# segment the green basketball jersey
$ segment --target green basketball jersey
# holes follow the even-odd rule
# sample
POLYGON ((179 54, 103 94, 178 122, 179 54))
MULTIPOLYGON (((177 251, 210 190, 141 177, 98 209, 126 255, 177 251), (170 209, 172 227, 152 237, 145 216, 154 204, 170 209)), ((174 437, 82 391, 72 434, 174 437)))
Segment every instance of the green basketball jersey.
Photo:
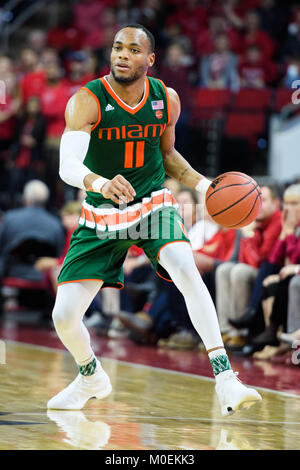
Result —
MULTIPOLYGON (((111 179, 119 173, 128 180, 135 190, 136 194, 133 204, 140 201, 144 197, 148 196, 153 191, 160 189, 165 179, 165 174, 160 146, 160 139, 169 121, 169 104, 168 95, 165 85, 160 80, 150 77, 146 77, 144 94, 141 102, 136 107, 130 107, 117 96, 105 77, 103 77, 92 81, 82 88, 94 96, 98 104, 99 118, 92 128, 90 144, 84 163, 92 172, 111 179)), ((96 207, 103 203, 110 203, 117 206, 113 201, 104 198, 101 194, 88 192, 87 202, 96 207)))

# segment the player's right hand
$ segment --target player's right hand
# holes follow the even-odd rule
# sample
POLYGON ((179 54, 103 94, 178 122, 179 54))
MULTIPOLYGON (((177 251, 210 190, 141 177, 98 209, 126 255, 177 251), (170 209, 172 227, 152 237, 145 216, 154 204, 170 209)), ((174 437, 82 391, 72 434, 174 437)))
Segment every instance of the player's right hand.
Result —
POLYGON ((107 182, 103 185, 100 192, 105 198, 110 199, 117 204, 128 203, 134 200, 134 197, 136 194, 131 184, 121 175, 116 175, 114 178, 107 182))

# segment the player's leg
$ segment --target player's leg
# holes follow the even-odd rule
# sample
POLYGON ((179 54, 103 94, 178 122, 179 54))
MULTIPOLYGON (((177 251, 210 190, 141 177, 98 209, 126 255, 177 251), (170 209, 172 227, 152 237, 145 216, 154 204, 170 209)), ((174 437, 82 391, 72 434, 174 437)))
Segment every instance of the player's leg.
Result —
POLYGON ((82 320, 85 313, 94 298, 104 282, 94 281, 85 281, 66 283, 58 286, 57 294, 52 316, 55 328, 58 335, 63 344, 67 348, 74 358, 78 366, 83 366, 93 358, 93 352, 90 343, 90 336, 88 331, 82 320))
POLYGON ((109 394, 111 390, 111 386, 109 378, 102 368, 101 364, 96 358, 91 347, 89 333, 82 320, 85 313, 92 300, 95 296, 102 284, 102 281, 81 281, 62 284, 58 287, 56 300, 53 312, 53 320, 58 336, 74 358, 79 369, 79 373, 75 380, 66 388, 56 395, 48 402, 47 407, 54 409, 81 409, 85 404, 87 400, 93 397, 103 398, 109 394))
POLYGON ((216 389, 221 405, 223 415, 231 414, 241 407, 248 407, 256 401, 261 399, 260 395, 255 390, 247 388, 239 382, 233 372, 223 344, 218 323, 216 311, 210 295, 198 271, 194 261, 192 250, 190 244, 182 242, 174 242, 166 245, 160 250, 158 261, 169 274, 173 281, 184 297, 191 320, 196 330, 200 336, 207 350, 214 374, 216 378, 216 389))

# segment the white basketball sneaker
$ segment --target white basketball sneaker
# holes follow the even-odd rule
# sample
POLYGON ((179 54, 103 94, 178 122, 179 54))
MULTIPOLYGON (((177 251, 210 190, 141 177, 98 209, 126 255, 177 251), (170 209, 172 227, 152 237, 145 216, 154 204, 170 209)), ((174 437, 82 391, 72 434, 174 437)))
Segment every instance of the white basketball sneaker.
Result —
POLYGON ((92 376, 88 377, 78 374, 74 381, 70 383, 67 387, 49 400, 47 404, 47 409, 74 410, 81 410, 89 399, 94 397, 98 399, 102 399, 109 395, 112 389, 111 383, 109 377, 103 369, 99 368, 92 376))
POLYGON ((230 370, 221 373, 216 376, 216 384, 215 389, 220 403, 222 415, 225 416, 231 415, 237 410, 250 407, 258 401, 262 400, 262 398, 256 390, 247 387, 237 378, 237 374, 230 370))

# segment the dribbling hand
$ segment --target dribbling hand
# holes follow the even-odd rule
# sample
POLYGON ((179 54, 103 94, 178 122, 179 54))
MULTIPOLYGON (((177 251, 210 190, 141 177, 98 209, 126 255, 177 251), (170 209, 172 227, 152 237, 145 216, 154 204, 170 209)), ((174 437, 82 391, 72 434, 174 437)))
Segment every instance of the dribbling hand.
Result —
POLYGON ((118 204, 127 203, 133 201, 136 194, 131 184, 121 175, 116 175, 114 178, 105 183, 102 187, 100 191, 104 198, 109 199, 118 204))

